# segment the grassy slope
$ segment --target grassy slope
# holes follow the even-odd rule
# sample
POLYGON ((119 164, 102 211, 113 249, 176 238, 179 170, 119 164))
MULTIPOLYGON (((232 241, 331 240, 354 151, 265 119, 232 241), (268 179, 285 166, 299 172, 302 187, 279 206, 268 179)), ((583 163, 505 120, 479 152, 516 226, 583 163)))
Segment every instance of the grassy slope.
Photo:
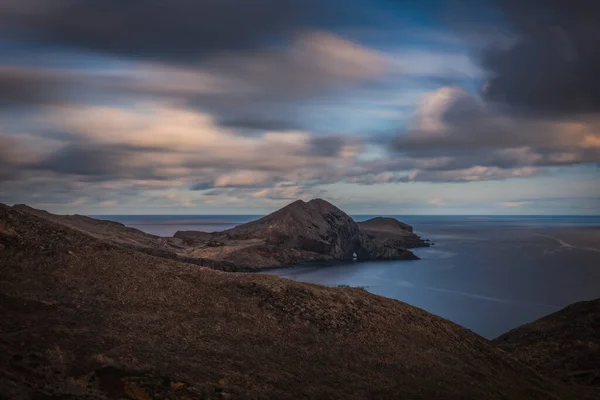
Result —
POLYGON ((74 398, 174 398, 185 395, 189 398, 314 399, 392 398, 411 399, 576 399, 582 397, 562 384, 551 382, 466 329, 414 307, 356 289, 327 288, 263 275, 226 273, 148 255, 102 242, 85 234, 26 213, 0 206, 0 385, 0 392, 8 399, 28 398, 34 392, 39 399, 74 398))
POLYGON ((600 299, 596 300, 576 303, 532 323, 517 328, 493 340, 498 346, 539 369, 555 375, 568 382, 586 385, 598 388, 597 398, 600 398, 600 299))

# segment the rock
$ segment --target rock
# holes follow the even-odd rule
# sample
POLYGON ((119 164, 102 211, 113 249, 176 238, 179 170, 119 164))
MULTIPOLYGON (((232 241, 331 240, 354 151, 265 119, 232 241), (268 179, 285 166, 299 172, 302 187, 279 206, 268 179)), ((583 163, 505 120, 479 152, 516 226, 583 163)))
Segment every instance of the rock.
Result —
POLYGON ((407 248, 426 247, 430 245, 429 240, 424 240, 414 233, 414 230, 412 226, 401 222, 393 218, 385 217, 377 217, 366 221, 358 222, 359 228, 373 239, 384 243, 388 242, 395 246, 401 245, 407 248), (395 245, 393 241, 397 241, 395 245))
POLYGON ((384 231, 388 231, 396 233, 403 232, 413 232, 413 227, 410 225, 399 221, 394 218, 388 217, 376 217, 365 221, 358 222, 359 226, 363 229, 367 230, 384 231))

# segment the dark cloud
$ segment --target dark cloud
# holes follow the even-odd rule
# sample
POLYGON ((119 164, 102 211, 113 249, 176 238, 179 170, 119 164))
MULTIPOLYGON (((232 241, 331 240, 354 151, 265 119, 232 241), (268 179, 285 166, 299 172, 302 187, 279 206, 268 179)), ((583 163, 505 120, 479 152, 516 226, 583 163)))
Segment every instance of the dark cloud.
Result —
POLYGON ((130 87, 132 81, 132 77, 116 77, 111 75, 109 71, 105 73, 100 71, 88 71, 84 69, 52 68, 40 68, 33 66, 25 66, 18 65, 5 67, 0 66, 0 107, 8 107, 15 106, 25 109, 32 106, 54 105, 71 103, 76 104, 82 101, 88 101, 92 98, 99 99, 113 99, 117 96, 127 95, 132 96, 137 95, 136 91, 130 87))
POLYGON ((548 114, 571 114, 600 112, 600 80, 597 75, 600 70, 600 51, 598 45, 600 41, 600 2, 593 0, 581 0, 576 2, 569 0, 495 0, 495 4, 504 14, 506 24, 511 28, 516 41, 513 46, 488 48, 483 54, 481 62, 490 77, 484 92, 487 99, 502 103, 514 110, 527 113, 548 114))
POLYGON ((8 106, 36 104, 42 104, 64 96, 64 85, 67 81, 62 77, 47 73, 43 74, 31 69, 5 68, 0 68, 0 106, 8 106))
POLYGON ((315 156, 330 157, 334 157, 338 156, 340 152, 344 147, 350 143, 349 139, 347 137, 339 136, 316 136, 311 138, 310 148, 308 150, 310 154, 315 156))
POLYGON ((575 120, 563 119, 535 118, 524 116, 505 115, 499 108, 456 87, 440 89, 432 94, 420 109, 410 128, 400 133, 392 142, 392 148, 406 157, 416 159, 415 166, 426 169, 451 170, 476 166, 485 166, 503 168, 517 168, 527 166, 542 166, 565 165, 592 163, 600 161, 600 117, 592 116, 575 120), (437 158, 437 162, 427 162, 431 158, 437 158))
POLYGON ((0 135, 0 182, 15 178, 18 172, 18 171, 15 167, 14 153, 16 145, 14 141, 7 137, 0 135))
POLYGON ((48 171, 51 171, 63 174, 92 175, 119 175, 122 171, 122 162, 127 156, 127 152, 119 148, 109 148, 96 145, 92 146, 70 145, 60 150, 38 164, 35 167, 48 171))
POLYGON ((190 190, 199 191, 207 190, 210 189, 214 188, 214 181, 212 180, 209 180, 205 181, 201 181, 197 183, 196 183, 190 187, 190 190))
POLYGON ((600 81, 597 77, 600 66, 600 23, 600 2, 584 0, 575 3, 565 0, 492 0, 476 5, 469 0, 458 0, 459 9, 464 15, 453 21, 462 33, 479 34, 488 44, 477 48, 476 55, 487 79, 482 88, 481 96, 475 96, 457 87, 444 87, 428 96, 418 109, 415 118, 389 143, 400 159, 373 167, 371 173, 353 178, 359 183, 406 181, 456 182, 526 177, 544 173, 544 167, 600 163, 600 81), (494 32, 486 24, 511 40, 491 41, 494 32), (412 169, 411 175, 395 172, 412 169))
POLYGON ((194 62, 205 55, 230 50, 241 50, 277 40, 304 28, 355 22, 358 16, 347 3, 339 0, 320 1, 316 0, 201 0, 138 0, 132 1, 110 0, 33 0, 21 1, 11 0, 3 3, 0 24, 5 37, 39 43, 77 47, 102 52, 134 57, 194 62))
POLYGON ((28 169, 45 171, 61 175, 77 175, 84 176, 87 180, 98 181, 125 179, 138 179, 142 180, 153 179, 167 179, 168 177, 159 173, 154 167, 151 157, 155 149, 128 145, 104 144, 89 142, 74 141, 74 142, 50 154, 38 161, 27 166, 28 169))

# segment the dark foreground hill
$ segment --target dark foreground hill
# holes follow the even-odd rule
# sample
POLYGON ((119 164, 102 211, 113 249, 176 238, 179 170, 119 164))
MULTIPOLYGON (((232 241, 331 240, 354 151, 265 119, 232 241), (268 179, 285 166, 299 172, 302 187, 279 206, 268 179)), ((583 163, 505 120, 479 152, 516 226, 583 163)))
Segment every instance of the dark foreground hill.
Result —
POLYGON ((28 213, 0 205, 0 399, 40 399, 369 399, 582 399, 577 390, 547 379, 475 334, 455 324, 404 303, 372 295, 360 289, 329 288, 295 282, 272 276, 226 273, 153 256, 117 246, 28 213))
POLYGON ((576 303, 534 322, 517 328, 493 340, 498 346, 539 369, 559 377, 565 381, 594 387, 598 389, 597 395, 600 400, 600 299, 596 300, 576 303))

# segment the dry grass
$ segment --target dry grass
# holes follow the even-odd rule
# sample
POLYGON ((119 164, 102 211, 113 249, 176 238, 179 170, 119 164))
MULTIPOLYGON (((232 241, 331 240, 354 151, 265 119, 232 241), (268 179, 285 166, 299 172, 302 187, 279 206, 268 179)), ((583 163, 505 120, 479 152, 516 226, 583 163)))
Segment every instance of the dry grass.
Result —
POLYGON ((566 308, 534 322, 515 329, 493 340, 499 347, 511 353, 540 370, 558 377, 566 382, 589 386, 598 389, 596 396, 600 399, 600 299, 598 300, 575 303, 566 308))

